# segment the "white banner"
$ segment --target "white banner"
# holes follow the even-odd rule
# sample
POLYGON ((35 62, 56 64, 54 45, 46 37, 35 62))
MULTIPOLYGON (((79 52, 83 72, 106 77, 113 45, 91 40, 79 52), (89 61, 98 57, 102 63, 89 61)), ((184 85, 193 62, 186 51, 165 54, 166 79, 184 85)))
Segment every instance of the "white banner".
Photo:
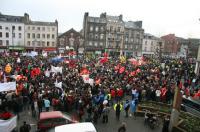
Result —
POLYGON ((16 116, 12 118, 7 120, 0 120, 0 130, 3 132, 11 132, 17 125, 17 116, 16 116))
POLYGON ((0 83, 0 92, 14 90, 16 90, 16 82, 10 82, 6 83, 0 83))
POLYGON ((56 83, 58 82, 53 83, 56 85, 54 86, 62 89, 62 82, 56 83))
POLYGON ((58 73, 58 72, 62 73, 62 67, 57 67, 51 66, 51 72, 58 73))
POLYGON ((84 83, 89 83, 92 87, 94 83, 94 79, 90 78, 89 79, 89 74, 85 75, 81 75, 83 79, 84 83))

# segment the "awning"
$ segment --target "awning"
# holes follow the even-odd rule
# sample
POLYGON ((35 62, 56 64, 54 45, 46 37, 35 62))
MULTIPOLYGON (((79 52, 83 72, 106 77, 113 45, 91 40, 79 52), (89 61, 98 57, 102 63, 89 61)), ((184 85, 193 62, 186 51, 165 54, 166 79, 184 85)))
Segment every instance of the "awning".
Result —
POLYGON ((13 47, 9 47, 9 50, 24 50, 24 47, 19 47, 15 46, 13 47))
POLYGON ((47 51, 56 51, 56 48, 52 48, 54 47, 50 48, 45 48, 42 50, 47 51))

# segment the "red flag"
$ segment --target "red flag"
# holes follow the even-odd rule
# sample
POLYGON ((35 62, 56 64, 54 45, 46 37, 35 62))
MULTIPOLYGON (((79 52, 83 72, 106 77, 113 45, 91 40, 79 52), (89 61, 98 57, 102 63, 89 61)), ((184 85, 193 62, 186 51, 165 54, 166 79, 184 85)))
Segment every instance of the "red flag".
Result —
POLYGON ((136 74, 136 72, 134 71, 130 73, 131 76, 135 76, 136 74))
POLYGON ((137 66, 138 65, 138 61, 135 59, 130 59, 130 60, 132 64, 137 66))
POLYGON ((76 66, 76 62, 72 60, 70 60, 69 63, 69 67, 71 68, 75 68, 76 66))
POLYGON ((89 74, 89 70, 88 69, 84 67, 84 68, 81 69, 80 75, 85 75, 89 74))
POLYGON ((108 62, 108 58, 107 57, 103 57, 100 61, 100 63, 103 63, 101 64, 108 62))
POLYGON ((120 67, 119 72, 119 73, 123 73, 125 71, 125 67, 123 66, 124 67, 120 67))
POLYGON ((100 84, 101 81, 100 78, 96 80, 95 83, 96 84, 100 84))
POLYGON ((119 63, 116 67, 115 65, 115 71, 118 71, 120 67, 120 65, 119 63))
POLYGON ((142 71, 138 68, 136 71, 136 73, 140 73, 142 71))
POLYGON ((108 53, 105 52, 103 55, 106 59, 108 57, 108 53))

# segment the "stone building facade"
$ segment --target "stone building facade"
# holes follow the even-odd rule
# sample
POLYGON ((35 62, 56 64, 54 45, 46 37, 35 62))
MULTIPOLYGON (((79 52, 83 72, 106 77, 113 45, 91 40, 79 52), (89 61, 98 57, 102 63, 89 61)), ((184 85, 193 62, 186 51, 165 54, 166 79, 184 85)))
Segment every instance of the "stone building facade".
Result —
POLYGON ((58 49, 59 53, 63 53, 68 50, 70 50, 74 51, 79 54, 84 52, 84 45, 83 45, 84 43, 83 36, 81 35, 82 34, 76 31, 73 28, 69 30, 62 34, 58 36, 58 49))
POLYGON ((104 15, 102 15, 99 17, 93 17, 89 16, 89 13, 85 13, 84 17, 83 26, 83 30, 84 44, 85 52, 89 53, 93 53, 94 52, 98 54, 100 54, 105 51, 104 50, 106 45, 106 19, 104 15))
POLYGON ((25 14, 24 16, 26 21, 25 22, 25 46, 27 50, 32 50, 43 51, 41 50, 48 51, 56 51, 57 44, 58 28, 58 23, 56 19, 55 22, 47 22, 35 21, 31 21, 28 14, 25 14))
POLYGON ((111 55, 113 56, 122 54, 125 55, 137 55, 137 56, 141 55, 142 47, 142 42, 144 30, 142 28, 142 23, 141 21, 135 22, 125 22, 123 21, 123 17, 122 15, 116 16, 111 16, 104 13, 101 14, 100 17, 93 17, 89 16, 89 13, 85 13, 83 23, 83 33, 85 49, 86 52, 91 52, 96 53, 94 52, 100 53, 107 52, 111 55), (127 38, 127 40, 124 39, 127 38))
POLYGON ((58 28, 58 23, 56 19, 55 22, 50 22, 32 21, 27 13, 25 13, 24 16, 16 16, 0 14, 0 47, 1 49, 12 50, 36 50, 40 51, 44 50, 49 51, 56 51, 57 44, 58 28))
POLYGON ((142 53, 143 55, 154 56, 159 55, 160 52, 163 52, 164 46, 164 40, 163 40, 160 38, 156 37, 153 35, 146 33, 145 32, 143 41, 142 46, 142 53))
POLYGON ((144 29, 142 27, 142 21, 138 21, 132 22, 134 21, 127 21, 129 22, 125 22, 125 26, 124 41, 123 50, 126 56, 132 56, 130 55, 137 56, 141 56, 142 52, 142 43, 144 35, 144 29))
POLYGON ((24 21, 25 21, 23 16, 16 16, 8 15, 4 15, 0 13, 0 51, 2 51, 12 49, 19 50, 23 50, 25 45, 24 40, 24 21))

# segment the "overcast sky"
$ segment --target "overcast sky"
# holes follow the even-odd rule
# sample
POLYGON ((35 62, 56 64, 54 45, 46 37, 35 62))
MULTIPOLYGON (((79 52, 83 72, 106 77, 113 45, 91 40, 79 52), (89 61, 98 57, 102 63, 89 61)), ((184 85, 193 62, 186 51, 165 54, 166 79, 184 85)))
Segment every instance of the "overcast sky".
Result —
POLYGON ((143 20, 143 27, 146 33, 150 33, 159 37, 173 32, 176 36, 188 38, 189 37, 200 38, 200 20, 199 22, 200 14, 200 0, 0 0, 0 11, 2 14, 15 15, 22 16, 26 12, 28 13, 31 19, 35 21, 55 21, 57 18, 59 25, 59 32, 64 32, 72 28, 80 32, 83 24, 83 17, 85 12, 89 12, 89 16, 99 16, 103 12, 107 12, 108 15, 117 15, 123 14, 123 20, 126 21, 133 20, 131 21, 143 20))

